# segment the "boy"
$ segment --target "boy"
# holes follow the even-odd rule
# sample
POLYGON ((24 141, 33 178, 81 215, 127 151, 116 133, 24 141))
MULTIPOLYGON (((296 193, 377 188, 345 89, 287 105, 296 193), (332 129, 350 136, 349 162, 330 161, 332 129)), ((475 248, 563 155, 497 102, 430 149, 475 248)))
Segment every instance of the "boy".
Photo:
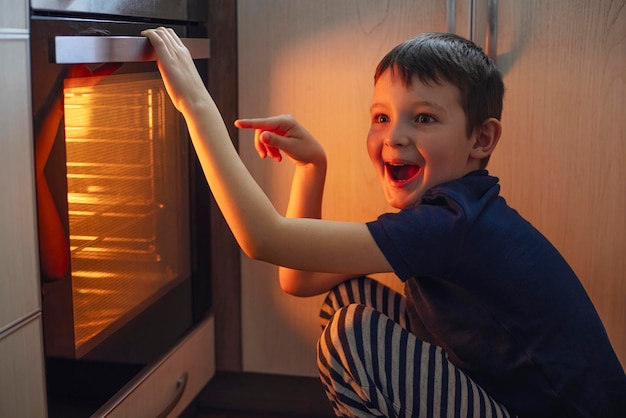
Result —
POLYGON ((161 28, 144 32, 157 50, 160 68, 174 105, 183 113, 211 189, 240 246, 248 256, 282 266, 279 277, 283 290, 303 296, 331 291, 322 310, 324 330, 318 346, 318 362, 322 380, 337 416, 575 416, 616 417, 624 413, 626 378, 594 308, 574 273, 550 243, 501 199, 496 179, 483 170, 499 139, 503 86, 500 74, 483 52, 470 42, 451 34, 425 34, 402 43, 383 58, 376 71, 367 148, 389 203, 399 210, 367 224, 320 221, 326 158, 319 144, 291 117, 239 120, 237 127, 255 129, 255 145, 260 155, 280 159, 283 152, 297 164, 286 218, 279 215, 246 170, 230 142, 219 112, 203 85, 184 46, 171 30, 161 28), (405 283, 406 299, 362 275, 391 270, 405 283))

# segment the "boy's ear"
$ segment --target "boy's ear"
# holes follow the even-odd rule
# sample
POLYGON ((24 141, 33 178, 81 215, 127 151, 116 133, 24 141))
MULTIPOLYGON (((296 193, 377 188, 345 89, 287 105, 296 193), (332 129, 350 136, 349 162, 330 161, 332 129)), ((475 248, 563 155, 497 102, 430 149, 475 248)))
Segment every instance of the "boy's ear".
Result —
POLYGON ((470 152, 470 157, 480 160, 491 155, 497 144, 500 138, 502 128, 500 121, 494 118, 486 119, 481 126, 479 131, 476 132, 473 146, 470 152))

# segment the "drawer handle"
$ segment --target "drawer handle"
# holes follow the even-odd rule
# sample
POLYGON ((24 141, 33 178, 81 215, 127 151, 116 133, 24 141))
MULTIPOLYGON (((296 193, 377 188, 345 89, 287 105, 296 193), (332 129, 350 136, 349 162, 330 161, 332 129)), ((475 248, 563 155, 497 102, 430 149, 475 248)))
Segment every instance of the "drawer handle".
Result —
POLYGON ((176 392, 172 400, 167 406, 156 418, 166 418, 169 414, 176 406, 182 397, 187 385, 188 377, 188 373, 184 372, 178 379, 176 383, 176 392))

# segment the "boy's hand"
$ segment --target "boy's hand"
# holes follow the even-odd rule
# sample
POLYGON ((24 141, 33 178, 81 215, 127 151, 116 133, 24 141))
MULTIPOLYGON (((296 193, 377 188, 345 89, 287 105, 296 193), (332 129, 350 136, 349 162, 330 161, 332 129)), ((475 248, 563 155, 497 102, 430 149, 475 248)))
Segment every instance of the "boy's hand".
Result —
POLYGON ((210 98, 188 50, 174 31, 170 28, 160 27, 156 29, 143 30, 141 34, 149 39, 157 55, 157 62, 167 90, 176 108, 184 114, 189 106, 206 101, 210 98))
POLYGON ((326 163, 325 153, 319 142, 290 115, 282 115, 267 118, 247 119, 242 119, 235 121, 235 126, 244 129, 255 129, 254 145, 261 159, 269 156, 277 161, 281 161, 283 152, 297 165, 303 165, 312 164, 317 165, 326 163))

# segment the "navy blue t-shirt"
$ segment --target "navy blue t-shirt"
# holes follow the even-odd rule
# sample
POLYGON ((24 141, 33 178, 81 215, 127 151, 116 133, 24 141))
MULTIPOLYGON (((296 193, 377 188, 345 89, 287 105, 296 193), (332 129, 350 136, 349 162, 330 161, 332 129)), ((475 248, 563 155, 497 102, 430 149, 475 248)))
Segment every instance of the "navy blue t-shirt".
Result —
POLYGON ((419 205, 393 213, 384 214, 368 225, 370 232, 400 279, 404 281, 411 331, 421 339, 444 348, 451 362, 464 371, 492 397, 520 416, 537 417, 626 417, 626 376, 612 348, 600 319, 587 294, 572 269, 549 241, 500 197, 498 179, 480 169, 460 179, 434 187, 424 195, 419 205))

